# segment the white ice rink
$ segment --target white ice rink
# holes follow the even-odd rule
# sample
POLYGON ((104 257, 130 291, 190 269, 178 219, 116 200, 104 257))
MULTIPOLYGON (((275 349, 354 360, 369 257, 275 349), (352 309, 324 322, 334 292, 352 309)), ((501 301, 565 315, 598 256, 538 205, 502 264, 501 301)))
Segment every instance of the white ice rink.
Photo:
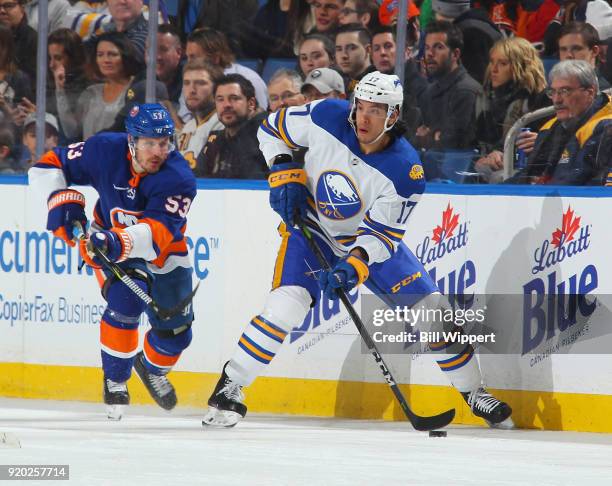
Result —
POLYGON ((0 447, 0 464, 69 464, 70 480, 65 482, 29 481, 25 485, 50 484, 122 486, 221 485, 434 485, 612 485, 612 435, 532 431, 501 431, 470 427, 450 427, 446 438, 430 438, 427 434, 413 431, 408 423, 283 417, 252 415, 233 429, 220 430, 201 427, 202 410, 179 409, 170 415, 154 407, 132 406, 121 422, 110 422, 104 417, 102 405, 66 402, 0 399, 0 432, 7 432, 19 438, 21 448, 0 447))

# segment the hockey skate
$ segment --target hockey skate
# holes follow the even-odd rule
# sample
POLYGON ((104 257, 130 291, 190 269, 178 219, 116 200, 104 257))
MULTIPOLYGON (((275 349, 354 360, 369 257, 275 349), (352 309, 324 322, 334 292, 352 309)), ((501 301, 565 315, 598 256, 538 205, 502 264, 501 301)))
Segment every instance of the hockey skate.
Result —
POLYGON ((107 417, 111 420, 119 420, 122 418, 123 412, 126 406, 129 405, 130 399, 126 382, 119 383, 107 378, 104 378, 103 383, 103 392, 104 402, 107 406, 107 417))
POLYGON ((512 408, 507 404, 497 399, 481 387, 471 392, 462 393, 462 395, 474 414, 475 415, 484 419, 490 427, 508 429, 515 428, 511 418, 512 408))
POLYGON ((233 382, 226 374, 225 369, 228 363, 226 363, 221 376, 211 396, 208 401, 209 408, 201 424, 208 426, 231 427, 235 426, 246 414, 248 408, 243 404, 244 396, 241 386, 233 382))
POLYGON ((159 406, 168 411, 172 410, 177 405, 177 398, 175 390, 173 386, 165 375, 157 375, 150 372, 146 367, 144 360, 144 354, 141 350, 137 355, 134 362, 134 368, 137 374, 147 389, 151 396, 159 406))

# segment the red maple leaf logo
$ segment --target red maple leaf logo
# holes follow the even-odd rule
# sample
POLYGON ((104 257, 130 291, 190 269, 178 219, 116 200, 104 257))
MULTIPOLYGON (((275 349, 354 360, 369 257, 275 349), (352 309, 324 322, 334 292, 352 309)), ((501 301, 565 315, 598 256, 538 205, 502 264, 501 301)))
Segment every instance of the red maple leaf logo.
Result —
POLYGON ((557 228, 552 235, 552 245, 557 248, 568 242, 572 241, 575 233, 580 227, 580 223, 581 217, 574 217, 574 211, 572 211, 570 206, 563 216, 562 221, 562 229, 557 228))
POLYGON ((447 208, 443 213, 442 218, 442 225, 436 227, 433 231, 433 235, 432 239, 438 244, 447 238, 453 236, 454 231, 458 225, 459 214, 453 214, 453 208, 451 207, 449 201, 447 208))

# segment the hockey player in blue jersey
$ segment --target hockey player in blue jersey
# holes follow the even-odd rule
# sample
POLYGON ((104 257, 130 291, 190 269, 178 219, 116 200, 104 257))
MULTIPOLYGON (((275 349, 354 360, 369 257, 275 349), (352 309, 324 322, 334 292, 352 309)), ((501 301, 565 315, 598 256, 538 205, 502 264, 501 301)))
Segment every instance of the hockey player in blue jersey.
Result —
MULTIPOLYGON (((168 112, 160 104, 144 104, 133 107, 126 120, 126 133, 100 133, 83 142, 55 149, 45 154, 29 172, 29 183, 48 198, 47 228, 69 245, 74 247, 73 229, 78 222, 84 228, 87 224, 84 195, 69 187, 73 185, 88 185, 94 187, 99 196, 94 208, 94 219, 87 238, 80 241, 82 258, 92 267, 100 269, 101 265, 92 248, 100 249, 111 261, 115 262, 146 292, 162 307, 172 308, 180 304, 192 291, 192 270, 185 238, 186 217, 196 193, 196 182, 187 162, 174 147, 174 125, 168 112)), ((120 419, 124 408, 129 402, 127 383, 133 367, 155 401, 166 410, 171 410, 177 403, 175 390, 166 376, 191 342, 193 313, 190 303, 177 315, 165 321, 147 310, 151 329, 145 334, 143 350, 139 351, 138 321, 146 306, 128 287, 111 274, 106 272, 102 292, 107 304, 100 326, 101 357, 104 374, 103 393, 110 419, 120 419)))
MULTIPOLYGON (((444 308, 445 299, 421 264, 402 241, 410 213, 417 203, 425 187, 424 173, 417 153, 401 135, 397 122, 403 100, 402 86, 396 76, 374 72, 364 76, 355 89, 353 104, 339 100, 321 100, 304 106, 284 108, 272 114, 263 122, 258 134, 261 149, 271 168, 269 179, 271 207, 284 219, 279 229, 282 240, 275 267, 272 287, 261 313, 252 319, 241 336, 234 354, 224 367, 219 381, 208 402, 209 408, 203 420, 204 425, 233 426, 247 413, 242 388, 251 384, 275 356, 288 333, 301 324, 322 290, 328 298, 337 299, 336 289, 350 290, 362 283, 392 307, 397 296, 430 308, 444 308), (296 214, 300 214, 333 267, 329 272, 322 270, 300 230, 294 228, 296 214), (292 149, 308 147, 304 167, 292 160, 292 149)), ((440 367, 476 414, 494 425, 508 420, 512 409, 484 390, 473 347, 442 342, 431 346, 440 367)))

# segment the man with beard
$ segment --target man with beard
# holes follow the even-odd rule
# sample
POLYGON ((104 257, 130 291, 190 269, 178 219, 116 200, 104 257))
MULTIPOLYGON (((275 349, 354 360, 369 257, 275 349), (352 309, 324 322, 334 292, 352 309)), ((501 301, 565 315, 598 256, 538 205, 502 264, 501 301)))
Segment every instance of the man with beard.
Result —
POLYGON ((214 97, 217 116, 225 128, 222 130, 211 132, 204 148, 197 158, 197 165, 195 171, 196 176, 210 178, 261 179, 267 178, 268 168, 264 158, 259 149, 257 133, 260 124, 265 117, 265 113, 259 111, 254 87, 251 82, 239 74, 229 74, 224 76, 215 84, 214 97))
POLYGON ((189 163, 193 170, 196 166, 196 158, 201 151, 210 133, 215 130, 222 130, 223 126, 216 113, 213 95, 214 86, 223 76, 223 69, 199 59, 195 59, 186 64, 183 73, 183 95, 187 106, 193 118, 184 125, 178 134, 178 149, 189 163))
POLYGON ((554 105, 556 116, 543 125, 538 134, 533 152, 529 156, 527 167, 512 178, 508 182, 563 185, 612 184, 612 103, 609 95, 599 92, 596 69, 587 61, 579 60, 565 60, 555 65, 549 74, 550 86, 547 92, 554 105))
POLYGON ((423 124, 417 128, 415 142, 419 148, 430 149, 463 149, 473 147, 475 142, 475 128, 474 112, 476 98, 482 89, 481 85, 472 78, 460 63, 463 41, 461 31, 450 22, 436 21, 429 24, 426 30, 425 45, 425 66, 430 82, 427 88, 419 100, 423 118, 423 124))

